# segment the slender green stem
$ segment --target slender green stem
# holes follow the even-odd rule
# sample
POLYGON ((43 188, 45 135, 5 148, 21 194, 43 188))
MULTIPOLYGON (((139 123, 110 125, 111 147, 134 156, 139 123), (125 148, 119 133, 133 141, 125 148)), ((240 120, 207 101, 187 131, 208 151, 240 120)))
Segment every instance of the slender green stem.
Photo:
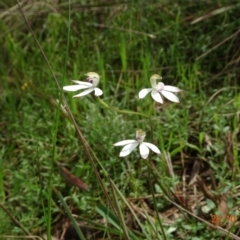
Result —
MULTIPOLYGON (((49 181, 48 192, 48 203, 47 222, 47 233, 48 239, 51 239, 51 232, 52 204, 52 177, 54 168, 54 164, 56 152, 56 147, 57 135, 59 123, 60 113, 60 109, 62 100, 62 96, 60 99, 55 117, 55 124, 53 125, 52 134, 53 138, 52 139, 53 146, 52 153, 52 161, 49 163, 51 164, 49 181)), ((70 0, 69 1, 69 17, 67 37, 67 46, 66 53, 65 62, 63 70, 63 78, 65 78, 66 73, 66 69, 68 57, 69 50, 70 30, 70 25, 71 21, 70 16, 70 7, 71 5, 70 0)), ((62 88, 60 94, 62 95, 62 88)))
POLYGON ((167 240, 167 238, 165 234, 165 231, 164 231, 162 222, 159 216, 157 208, 157 204, 155 195, 154 191, 154 187, 151 180, 151 166, 150 168, 151 162, 151 158, 149 158, 148 173, 148 178, 149 180, 151 193, 153 198, 154 208, 156 213, 157 221, 161 229, 164 239, 167 240))
POLYGON ((149 119, 150 129, 150 141, 153 142, 153 132, 152 119, 150 115, 149 119))
MULTIPOLYGON (((98 96, 97 98, 98 102, 101 104, 106 108, 112 111, 114 111, 123 114, 131 114, 143 116, 143 117, 148 118, 150 125, 150 134, 151 142, 153 139, 153 129, 151 116, 146 115, 142 113, 135 112, 127 110, 120 110, 116 108, 110 106, 101 99, 98 96)), ((151 163, 151 156, 149 159, 148 173, 148 177, 150 184, 151 191, 153 198, 154 206, 157 213, 157 205, 155 196, 154 192, 154 188, 151 181, 151 167, 150 169, 151 163)), ((159 216, 159 214, 157 214, 157 219, 163 235, 165 240, 166 239, 167 239, 165 234, 161 220, 159 216)))
MULTIPOLYGON (((152 157, 151 153, 148 160, 148 177, 151 193, 153 199, 154 207, 157 217, 157 221, 161 229, 164 239, 168 239, 167 238, 165 234, 165 231, 164 231, 162 222, 159 216, 157 207, 157 203, 154 191, 154 187, 151 180, 151 173, 152 175, 151 166, 152 160, 151 155, 152 157)), ((153 141, 153 128, 151 116, 154 114, 150 114, 149 120, 150 126, 150 137, 152 143, 153 141)), ((151 111, 152 113, 154 108, 152 104, 151 111)), ((159 240, 159 236, 157 236, 158 238, 159 240)))

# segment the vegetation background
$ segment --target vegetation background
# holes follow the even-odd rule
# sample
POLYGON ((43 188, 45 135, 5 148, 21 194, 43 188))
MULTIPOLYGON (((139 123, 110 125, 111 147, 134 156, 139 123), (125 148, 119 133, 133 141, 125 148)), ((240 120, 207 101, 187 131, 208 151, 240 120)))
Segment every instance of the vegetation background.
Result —
POLYGON ((2 53, 0 61, 0 236, 4 239, 20 239, 16 236, 37 238, 78 239, 240 239, 239 226, 239 161, 240 65, 240 20, 239 16, 240 6, 239 1, 219 0, 199 1, 177 0, 148 1, 140 0, 130 1, 104 0, 80 1, 52 0, 45 1, 29 0, 21 1, 22 14, 17 1, 3 0, 0 4, 0 48, 2 53), (126 109, 152 115, 153 143, 161 148, 162 156, 152 155, 152 165, 140 158, 137 150, 126 158, 119 158, 120 148, 114 148, 113 143, 126 139, 134 139, 136 129, 142 128, 147 131, 146 141, 150 142, 150 126, 148 121, 139 116, 122 114, 106 109, 91 95, 80 99, 72 99, 72 94, 64 93, 72 113, 91 150, 92 155, 97 157, 95 171, 71 122, 61 114, 56 99, 62 100, 62 94, 54 81, 53 72, 60 86, 70 85, 72 79, 85 80, 84 74, 91 71, 96 72, 101 76, 100 87, 104 93, 102 99, 110 105, 119 109, 126 109), (150 95, 142 100, 138 100, 138 92, 143 88, 150 87, 149 78, 154 74, 162 75, 164 84, 176 86, 184 90, 179 96, 181 104, 154 105, 150 95), (60 174, 56 162, 60 163, 89 186, 89 191, 80 190, 68 185, 60 174), (24 14, 52 68, 52 73, 23 16, 24 14), (96 175, 96 170, 115 206, 111 207, 96 175), (211 224, 212 216, 220 216, 222 223, 214 228, 211 224), (77 223, 70 223, 69 216, 74 216, 77 223), (158 211, 162 224, 155 219, 158 211), (122 218, 114 216, 114 208, 122 218))

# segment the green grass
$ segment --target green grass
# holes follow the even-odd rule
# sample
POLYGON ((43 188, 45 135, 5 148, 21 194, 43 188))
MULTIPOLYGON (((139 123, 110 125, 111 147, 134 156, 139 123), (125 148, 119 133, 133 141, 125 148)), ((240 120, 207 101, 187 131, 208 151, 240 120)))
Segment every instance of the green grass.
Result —
MULTIPOLYGON (((3 53, 0 62, 0 208, 0 235, 4 239, 15 239, 19 236, 36 235, 57 236, 57 228, 62 232, 73 216, 80 227, 77 231, 81 239, 183 239, 219 239, 222 235, 221 231, 208 226, 211 219, 210 213, 218 215, 219 211, 239 218, 239 109, 240 105, 239 90, 239 68, 238 64, 239 48, 239 3, 222 0, 209 2, 177 1, 159 1, 148 3, 139 0, 124 3, 117 1, 90 1, 86 3, 71 0, 70 11, 68 1, 46 4, 26 2, 22 8, 52 68, 60 86, 70 85, 72 79, 85 81, 85 73, 95 71, 101 76, 100 87, 105 94, 101 97, 110 106, 123 110, 130 110, 152 115, 151 120, 138 115, 122 114, 103 107, 93 95, 74 100, 71 93, 63 92, 76 122, 89 145, 93 161, 107 191, 107 197, 100 185, 99 180, 72 122, 63 116, 57 106, 56 99, 61 100, 61 93, 47 64, 28 27, 20 13, 7 11, 17 3, 9 0, 1 4, 0 47, 3 53), (160 109, 155 106, 150 94, 144 99, 138 99, 138 93, 141 89, 150 87, 149 79, 154 74, 162 75, 164 84, 176 86, 184 90, 179 96, 180 104, 165 104, 160 109), (113 147, 114 143, 126 139, 134 139, 136 130, 141 128, 147 132, 146 141, 158 145, 163 154, 159 157, 153 153, 149 161, 141 159, 137 150, 125 158, 119 158, 120 147, 113 147), (65 184, 55 161, 62 163, 73 174, 89 185, 91 191, 83 192, 65 184), (195 185, 188 185, 193 172, 201 176, 195 185), (207 206, 210 212, 203 213, 200 206, 207 206), (164 218, 161 222, 156 216, 157 211, 164 218), (215 10, 221 10, 217 15, 208 15, 215 10), (167 213, 176 211, 169 219, 167 213), (205 15, 202 21, 192 22, 205 15), (193 166, 199 162, 198 170, 193 166), (208 189, 204 190, 201 180, 208 189), (194 215, 184 213, 190 210, 194 215), (198 193, 198 202, 194 193, 198 193), (228 204, 228 211, 223 210, 228 204), (185 209, 180 211, 180 205, 185 209), (207 222, 199 220, 196 216, 207 222)), ((240 239, 237 235, 237 225, 229 228, 233 235, 222 239, 240 239)))

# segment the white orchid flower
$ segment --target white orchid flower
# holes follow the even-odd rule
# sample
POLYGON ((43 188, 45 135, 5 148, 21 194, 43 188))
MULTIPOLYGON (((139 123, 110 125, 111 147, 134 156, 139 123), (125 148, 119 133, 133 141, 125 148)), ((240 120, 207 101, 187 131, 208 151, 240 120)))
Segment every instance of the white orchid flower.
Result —
POLYGON ((86 95, 94 91, 96 96, 99 96, 103 94, 103 92, 101 89, 97 88, 97 86, 100 80, 100 78, 98 74, 94 72, 89 72, 84 75, 88 76, 87 81, 89 82, 85 82, 76 80, 72 80, 73 82, 77 84, 78 85, 73 85, 65 86, 64 85, 63 90, 73 92, 78 90, 85 89, 84 91, 79 94, 72 96, 75 97, 81 97, 86 95))
POLYGON ((124 157, 128 155, 138 146, 139 146, 139 148, 140 154, 143 159, 145 159, 148 157, 149 153, 149 149, 158 154, 160 154, 161 153, 159 149, 154 145, 150 143, 144 142, 143 141, 146 135, 144 131, 140 129, 136 131, 136 140, 126 140, 115 143, 114 146, 124 146, 120 153, 119 157, 124 157))
POLYGON ((155 73, 150 79, 151 84, 152 88, 150 88, 142 89, 139 93, 139 97, 140 99, 144 98, 150 91, 153 99, 157 102, 163 104, 163 100, 162 96, 173 102, 179 103, 179 101, 178 97, 174 94, 173 93, 177 92, 181 92, 182 90, 176 87, 172 86, 164 85, 164 83, 160 82, 156 83, 156 80, 160 80, 163 78, 155 73))

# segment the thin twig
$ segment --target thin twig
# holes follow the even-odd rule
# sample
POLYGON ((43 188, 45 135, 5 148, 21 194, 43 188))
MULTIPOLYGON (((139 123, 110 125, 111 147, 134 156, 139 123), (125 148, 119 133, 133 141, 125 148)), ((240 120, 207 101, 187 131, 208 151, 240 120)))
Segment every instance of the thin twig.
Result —
POLYGON ((215 16, 215 15, 223 13, 232 9, 236 7, 234 4, 233 6, 223 7, 215 10, 200 17, 196 19, 191 22, 192 25, 197 23, 208 18, 215 16))
POLYGON ((31 236, 30 232, 28 232, 28 231, 14 216, 10 213, 11 212, 7 210, 1 202, 0 201, 0 206, 4 211, 12 220, 15 224, 21 228, 28 236, 31 236))
POLYGON ((196 58, 196 62, 197 61, 206 56, 211 52, 219 47, 223 44, 239 34, 240 33, 240 29, 228 37, 224 39, 224 40, 217 44, 213 47, 198 57, 196 58))
MULTIPOLYGON (((73 116, 66 100, 63 94, 62 96, 62 100, 64 104, 66 110, 69 116, 70 120, 73 124, 76 130, 78 136, 83 146, 84 150, 85 153, 90 162, 96 176, 104 194, 113 210, 115 213, 115 209, 107 191, 107 190, 104 185, 100 175, 95 164, 94 159, 92 155, 96 158, 95 154, 89 146, 82 133, 73 116)), ((48 67, 59 90, 62 94, 62 88, 61 88, 53 70, 50 63, 34 33, 22 9, 22 7, 18 0, 17 1, 20 11, 32 35, 37 45, 41 52, 43 57, 46 62, 48 67)))
POLYGON ((18 238, 23 239, 36 239, 43 240, 43 238, 40 238, 42 237, 31 235, 33 236, 21 236, 7 235, 1 235, 1 238, 4 238, 8 239, 13 238, 14 239, 18 238))
POLYGON ((185 212, 190 215, 202 222, 203 222, 212 228, 218 230, 224 234, 226 236, 232 237, 231 238, 236 240, 240 240, 240 236, 239 238, 238 236, 219 226, 217 226, 201 218, 189 211, 184 208, 170 199, 167 200, 169 201, 179 209, 180 209, 184 212, 185 212))
POLYGON ((122 31, 130 33, 138 34, 146 36, 153 39, 156 39, 156 36, 153 34, 151 34, 143 32, 137 31, 138 30, 127 29, 119 27, 114 27, 108 26, 104 24, 92 23, 94 24, 88 24, 86 25, 93 26, 102 28, 106 28, 116 30, 122 31))

